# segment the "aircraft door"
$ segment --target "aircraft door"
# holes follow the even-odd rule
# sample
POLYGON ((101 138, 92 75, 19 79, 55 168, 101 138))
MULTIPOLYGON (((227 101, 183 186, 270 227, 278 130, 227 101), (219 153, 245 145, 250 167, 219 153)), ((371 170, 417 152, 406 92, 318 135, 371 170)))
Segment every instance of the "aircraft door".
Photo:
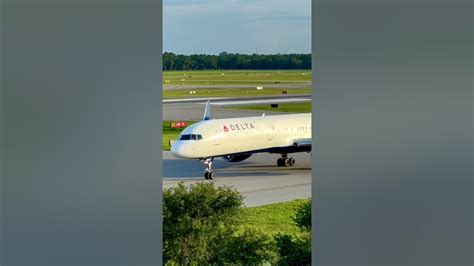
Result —
POLYGON ((274 125, 273 124, 269 124, 267 128, 267 132, 266 137, 267 135, 267 140, 269 141, 273 140, 274 129, 274 125))
POLYGON ((214 135, 215 133, 213 140, 215 146, 217 146, 221 144, 222 137, 222 133, 219 127, 217 126, 216 126, 213 131, 214 131, 214 135))

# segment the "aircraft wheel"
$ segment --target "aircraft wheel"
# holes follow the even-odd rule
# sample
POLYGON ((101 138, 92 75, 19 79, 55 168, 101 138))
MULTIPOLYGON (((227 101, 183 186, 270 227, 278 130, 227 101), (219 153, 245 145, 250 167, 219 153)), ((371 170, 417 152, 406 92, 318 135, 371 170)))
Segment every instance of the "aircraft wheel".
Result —
POLYGON ((206 180, 213 180, 215 177, 215 175, 213 171, 209 172, 207 170, 204 174, 204 176, 206 180))
POLYGON ((295 159, 293 158, 287 158, 285 161, 285 165, 288 166, 293 166, 295 163, 295 159))
POLYGON ((209 180, 213 180, 215 176, 213 171, 212 171, 208 173, 208 178, 209 180))
POLYGON ((277 166, 281 167, 287 165, 285 163, 285 159, 281 158, 278 158, 277 161, 277 166))
POLYGON ((289 158, 288 161, 288 165, 291 166, 295 165, 295 163, 296 163, 294 158, 289 158))

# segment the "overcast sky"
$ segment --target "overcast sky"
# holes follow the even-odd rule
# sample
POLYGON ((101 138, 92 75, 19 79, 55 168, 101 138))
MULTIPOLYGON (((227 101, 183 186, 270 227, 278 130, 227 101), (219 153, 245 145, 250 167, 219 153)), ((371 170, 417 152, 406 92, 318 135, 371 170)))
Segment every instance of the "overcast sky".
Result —
POLYGON ((164 0, 163 17, 163 33, 164 51, 180 54, 217 54, 224 51, 229 52, 250 54, 256 52, 260 54, 291 53, 311 53, 311 0, 164 0))

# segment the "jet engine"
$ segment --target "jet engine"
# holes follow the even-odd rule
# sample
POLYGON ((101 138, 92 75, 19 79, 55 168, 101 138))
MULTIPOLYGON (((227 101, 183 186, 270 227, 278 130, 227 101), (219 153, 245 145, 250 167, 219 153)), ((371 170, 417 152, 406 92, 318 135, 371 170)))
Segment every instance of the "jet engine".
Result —
POLYGON ((236 155, 227 155, 223 156, 223 159, 228 162, 239 162, 244 160, 250 157, 253 154, 238 154, 236 155))

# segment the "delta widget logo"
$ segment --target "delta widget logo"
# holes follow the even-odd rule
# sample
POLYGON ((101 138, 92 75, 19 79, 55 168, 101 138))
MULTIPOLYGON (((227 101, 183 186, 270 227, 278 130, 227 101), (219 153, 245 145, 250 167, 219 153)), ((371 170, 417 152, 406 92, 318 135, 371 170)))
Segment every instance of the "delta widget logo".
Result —
POLYGON ((248 130, 255 129, 255 126, 251 123, 246 123, 242 124, 231 124, 227 126, 225 125, 223 125, 223 131, 226 132, 238 130, 238 131, 243 130, 248 130))

